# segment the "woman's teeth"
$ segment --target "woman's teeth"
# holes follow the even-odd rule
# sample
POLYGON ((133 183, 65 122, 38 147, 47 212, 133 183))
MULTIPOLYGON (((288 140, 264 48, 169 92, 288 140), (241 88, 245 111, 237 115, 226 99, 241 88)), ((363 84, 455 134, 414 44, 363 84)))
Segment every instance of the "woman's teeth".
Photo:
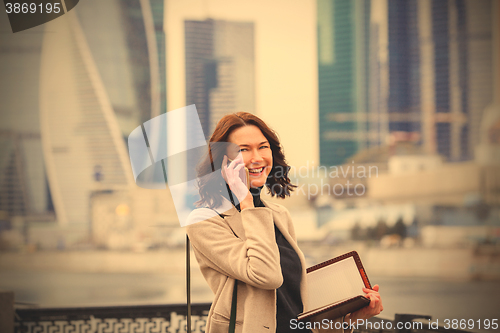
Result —
POLYGON ((252 173, 259 173, 263 171, 264 167, 260 167, 262 168, 254 169, 249 169, 249 172, 252 173))

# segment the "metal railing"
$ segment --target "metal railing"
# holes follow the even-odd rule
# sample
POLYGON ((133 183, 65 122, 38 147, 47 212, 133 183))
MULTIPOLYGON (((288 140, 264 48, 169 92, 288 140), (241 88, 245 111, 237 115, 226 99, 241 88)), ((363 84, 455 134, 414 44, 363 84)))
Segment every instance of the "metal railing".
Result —
MULTIPOLYGON (((185 333, 187 329, 187 309, 186 304, 169 304, 167 305, 153 305, 98 307, 64 308, 41 308, 15 309, 14 333, 185 333)), ((429 327, 425 320, 430 321, 431 317, 427 316, 408 314, 396 314, 394 321, 373 317, 365 325, 357 326, 353 332, 358 333, 470 333, 467 331, 441 327, 429 327), (414 319, 423 319, 423 322, 415 322, 414 319)), ((193 333, 203 333, 205 330, 210 303, 198 303, 192 305, 191 329, 193 333)))
MULTIPOLYGON (((58 308, 47 308, 15 309, 14 333, 20 333, 139 333, 181 333, 186 332, 187 319, 187 308, 185 304, 170 304, 165 305, 120 306, 106 307, 58 308)), ((210 303, 192 304, 191 310, 192 314, 191 327, 193 333, 203 333, 205 329, 210 303)))

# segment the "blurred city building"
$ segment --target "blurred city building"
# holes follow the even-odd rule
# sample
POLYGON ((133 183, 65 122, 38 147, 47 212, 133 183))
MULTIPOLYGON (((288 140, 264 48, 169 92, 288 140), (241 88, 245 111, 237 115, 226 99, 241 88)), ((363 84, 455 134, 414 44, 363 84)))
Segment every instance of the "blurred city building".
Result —
POLYGON ((462 0, 453 1, 415 0, 404 1, 388 0, 377 1, 363 0, 354 2, 341 0, 318 0, 318 48, 320 135, 320 160, 322 165, 339 165, 361 150, 375 146, 385 146, 402 132, 411 135, 416 144, 421 145, 425 153, 441 155, 451 162, 474 159, 474 149, 480 142, 481 120, 485 109, 493 100, 492 51, 492 23, 496 13, 492 10, 493 2, 489 0, 472 1, 462 0))
MULTIPOLYGON (((107 91, 86 37, 80 25, 78 16, 69 16, 47 23, 47 31, 55 31, 55 33, 46 33, 44 37, 40 75, 40 103, 41 127, 48 178, 58 222, 62 225, 88 225, 90 221, 89 200, 93 191, 127 190, 133 183, 124 140, 118 119, 113 110, 113 103, 107 91)), ((117 59, 108 59, 102 55, 107 50, 111 50, 100 45, 99 50, 106 64, 117 62, 124 68, 118 71, 109 71, 118 74, 118 80, 122 85, 113 86, 116 93, 115 99, 121 101, 124 109, 132 107, 135 103, 131 76, 123 62, 127 60, 127 52, 112 53, 117 59)), ((132 113, 121 113, 122 119, 137 124, 140 119, 132 113)), ((114 37, 116 47, 123 52, 125 48, 123 35, 114 37)), ((122 32, 124 29, 112 29, 113 32, 122 32)), ((109 24, 113 23, 113 19, 107 19, 109 24)), ((105 5, 111 5, 115 2, 111 1, 105 5)))
MULTIPOLYGON (((2 75, 0 94, 1 105, 0 126, 0 210, 4 216, 2 219, 6 224, 12 216, 45 215, 48 219, 53 211, 51 198, 46 176, 40 131, 39 101, 38 90, 39 66, 43 35, 43 28, 38 27, 30 30, 31 34, 21 34, 17 39, 5 33, 0 38, 0 71, 2 75)), ((5 20, 0 20, 0 29, 5 32, 10 30, 8 19, 5 14, 5 20)))
MULTIPOLYGON (((123 197, 135 190, 125 140, 133 128, 166 110, 165 35, 163 29, 163 0, 124 1, 112 0, 108 1, 88 1, 72 13, 24 33, 2 36, 2 102, 0 179, 0 209, 5 223, 23 236, 22 243, 38 243, 43 247, 64 246, 64 243, 89 243, 92 238, 91 210, 95 197, 102 193, 123 197)), ((2 29, 8 31, 8 21, 2 20, 2 29)))
POLYGON ((208 19, 203 21, 185 20, 186 105, 195 104, 198 112, 204 133, 207 139, 214 129, 219 119, 226 114, 239 111, 255 112, 254 26, 252 22, 234 22, 208 19))

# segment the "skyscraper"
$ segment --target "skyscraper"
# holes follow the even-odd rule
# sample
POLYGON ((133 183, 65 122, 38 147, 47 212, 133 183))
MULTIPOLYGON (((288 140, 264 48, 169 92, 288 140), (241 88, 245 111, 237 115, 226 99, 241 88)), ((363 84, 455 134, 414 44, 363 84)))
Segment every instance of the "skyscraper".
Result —
POLYGON ((419 25, 420 73, 421 88, 420 95, 421 106, 422 142, 425 152, 436 153, 452 161, 471 160, 473 148, 479 143, 479 126, 484 108, 492 101, 492 21, 493 17, 491 0, 477 1, 456 0, 446 2, 431 0, 417 2, 417 12, 419 25))
POLYGON ((408 132, 420 131, 420 73, 419 42, 417 12, 417 2, 412 0, 404 1, 388 0, 388 58, 389 90, 387 106, 389 117, 389 122, 388 126, 389 132, 399 131, 408 132))
POLYGON ((368 58, 367 30, 370 10, 370 1, 318 0, 318 63, 319 99, 320 163, 324 165, 334 165, 341 164, 347 158, 355 154, 360 148, 364 148, 366 141, 367 121, 366 112, 368 92, 367 78, 368 58))
POLYGON ((253 23, 212 20, 208 19, 203 21, 185 20, 186 90, 186 105, 195 104, 199 115, 204 133, 206 137, 212 132, 218 120, 225 114, 238 111, 255 112, 255 79, 254 56, 254 30, 253 23))

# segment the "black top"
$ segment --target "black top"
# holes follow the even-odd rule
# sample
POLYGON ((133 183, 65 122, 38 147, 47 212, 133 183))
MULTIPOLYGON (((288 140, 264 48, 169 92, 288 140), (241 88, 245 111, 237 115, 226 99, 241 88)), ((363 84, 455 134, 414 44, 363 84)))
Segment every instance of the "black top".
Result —
MULTIPOLYGON (((302 268, 299 256, 277 227, 274 225, 276 240, 280 254, 280 262, 283 278, 283 283, 276 291, 277 298, 276 311, 277 326, 276 333, 283 333, 291 331, 290 319, 296 319, 298 314, 303 312, 303 306, 300 291, 300 285, 302 274, 302 268)), ((260 198, 260 194, 262 187, 258 188, 251 188, 250 191, 252 193, 255 207, 265 207, 260 198)), ((307 329, 301 330, 293 328, 293 332, 310 333, 311 331, 307 329)), ((235 207, 240 210, 239 203, 235 207)))

